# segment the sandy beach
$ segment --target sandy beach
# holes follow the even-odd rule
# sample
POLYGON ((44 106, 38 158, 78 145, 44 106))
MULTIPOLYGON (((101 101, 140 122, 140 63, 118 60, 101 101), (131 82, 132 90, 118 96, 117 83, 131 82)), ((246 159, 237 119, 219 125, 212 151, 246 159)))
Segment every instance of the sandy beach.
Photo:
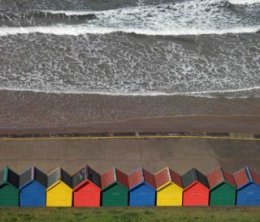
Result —
POLYGON ((0 91, 0 135, 17 134, 66 133, 107 132, 230 132, 256 134, 260 132, 260 98, 239 98, 235 99, 221 98, 186 97, 182 96, 120 96, 98 95, 76 94, 54 94, 12 91, 0 91))

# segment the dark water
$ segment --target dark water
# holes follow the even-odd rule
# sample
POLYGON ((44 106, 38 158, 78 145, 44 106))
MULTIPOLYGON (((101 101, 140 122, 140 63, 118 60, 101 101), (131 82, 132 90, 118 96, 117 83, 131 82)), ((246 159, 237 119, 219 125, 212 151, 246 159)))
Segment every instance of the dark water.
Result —
POLYGON ((0 0, 0 10, 5 12, 8 11, 16 12, 36 10, 75 10, 79 11, 84 10, 106 10, 120 8, 124 7, 137 6, 141 3, 148 4, 159 4, 172 2, 176 2, 179 0, 146 0, 142 1, 138 0, 39 0, 0 0))

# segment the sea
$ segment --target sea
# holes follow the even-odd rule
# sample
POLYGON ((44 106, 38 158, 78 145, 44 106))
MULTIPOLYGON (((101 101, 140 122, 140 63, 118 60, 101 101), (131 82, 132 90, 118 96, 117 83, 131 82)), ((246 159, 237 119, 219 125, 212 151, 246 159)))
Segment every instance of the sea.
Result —
POLYGON ((179 95, 209 97, 226 97, 243 98, 260 96, 260 0, 84 0, 0 0, 0 90, 41 92, 52 93, 126 95, 156 96, 161 95, 179 95))

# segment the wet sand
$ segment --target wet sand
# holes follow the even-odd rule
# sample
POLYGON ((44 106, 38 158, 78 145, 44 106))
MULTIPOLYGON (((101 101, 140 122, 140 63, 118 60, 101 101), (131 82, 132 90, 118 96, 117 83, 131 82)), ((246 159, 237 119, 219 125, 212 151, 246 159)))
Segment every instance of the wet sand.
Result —
POLYGON ((219 98, 209 98, 177 96, 119 96, 97 95, 67 94, 53 94, 26 92, 0 91, 0 135, 55 133, 76 133, 99 132, 230 132, 256 134, 260 132, 260 98, 235 99, 219 98))

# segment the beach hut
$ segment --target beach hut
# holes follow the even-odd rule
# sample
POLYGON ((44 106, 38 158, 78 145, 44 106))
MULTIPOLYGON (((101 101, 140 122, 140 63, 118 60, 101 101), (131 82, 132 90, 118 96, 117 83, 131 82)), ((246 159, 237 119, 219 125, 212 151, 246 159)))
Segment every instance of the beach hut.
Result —
POLYGON ((168 168, 165 168, 155 174, 155 178, 157 191, 157 206, 182 206, 183 194, 183 185, 181 176, 172 170, 168 168))
POLYGON ((235 205, 236 197, 236 184, 233 175, 229 173, 221 168, 218 168, 208 174, 208 176, 207 176, 210 188, 210 205, 213 206, 233 206, 235 205))
POLYGON ((73 206, 78 207, 98 207, 100 206, 101 186, 101 179, 99 174, 94 170, 88 166, 85 166, 76 173, 73 176, 73 206))
POLYGON ((185 174, 182 176, 183 186, 184 184, 183 201, 183 206, 208 206, 209 200, 209 186, 208 182, 207 177, 197 170, 193 168, 193 169, 189 171, 185 174))
POLYGON ((72 179, 70 175, 62 169, 58 168, 51 172, 48 176, 47 192, 46 197, 46 205, 49 207, 68 207, 72 206, 72 191, 73 193, 72 186, 72 179))
POLYGON ((234 177, 236 182, 237 188, 237 196, 236 205, 239 206, 260 206, 260 176, 258 175, 253 171, 246 167, 234 173, 234 177))
POLYGON ((102 205, 105 206, 127 206, 128 204, 128 182, 127 175, 121 171, 114 167, 104 173, 101 177, 102 197, 102 205))
POLYGON ((38 169, 34 167, 31 168, 23 172, 20 176, 20 183, 19 187, 20 191, 20 206, 23 207, 42 207, 46 206, 46 194, 47 180, 47 176, 42 172, 38 169))
POLYGON ((4 167, 0 172, 0 207, 19 206, 19 176, 13 171, 7 167, 4 167))
POLYGON ((156 186, 155 182, 154 175, 142 168, 140 168, 129 174, 128 178, 129 188, 129 206, 153 206, 155 205, 156 195, 156 186))

